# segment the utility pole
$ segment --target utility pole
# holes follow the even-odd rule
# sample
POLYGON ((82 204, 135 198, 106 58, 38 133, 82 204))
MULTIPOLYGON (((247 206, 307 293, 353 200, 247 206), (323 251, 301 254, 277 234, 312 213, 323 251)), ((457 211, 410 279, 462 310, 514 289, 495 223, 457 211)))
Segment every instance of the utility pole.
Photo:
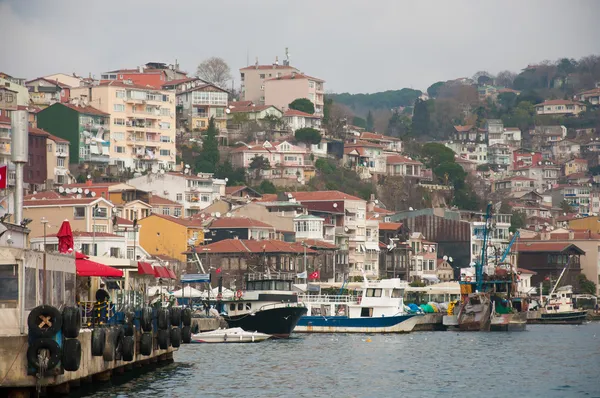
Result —
POLYGON ((96 218, 96 212, 98 208, 98 204, 96 204, 96 205, 92 207, 92 232, 93 234, 92 239, 93 237, 92 246, 92 251, 94 256, 96 256, 96 247, 95 242, 96 230, 95 226, 96 226, 95 222, 96 218))

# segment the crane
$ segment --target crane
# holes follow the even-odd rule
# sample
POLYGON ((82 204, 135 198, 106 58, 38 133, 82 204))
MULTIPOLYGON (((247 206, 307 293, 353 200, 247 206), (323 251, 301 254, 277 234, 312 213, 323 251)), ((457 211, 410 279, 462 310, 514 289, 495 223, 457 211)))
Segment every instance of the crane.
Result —
POLYGON ((483 233, 483 241, 480 259, 475 265, 476 271, 476 288, 478 291, 482 291, 483 283, 483 268, 486 263, 487 243, 489 228, 489 224, 491 217, 491 213, 492 205, 493 204, 489 203, 486 208, 485 221, 485 225, 483 233))
POLYGON ((518 230, 514 233, 513 237, 509 243, 502 256, 500 260, 500 263, 503 263, 510 252, 512 246, 516 241, 519 238, 520 234, 518 230))

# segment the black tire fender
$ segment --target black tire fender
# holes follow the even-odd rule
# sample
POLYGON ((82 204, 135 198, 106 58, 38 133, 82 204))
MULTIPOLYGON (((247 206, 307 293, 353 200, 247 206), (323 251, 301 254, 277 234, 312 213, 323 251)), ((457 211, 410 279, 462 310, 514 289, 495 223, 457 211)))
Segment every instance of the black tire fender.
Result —
POLYGON ((191 326, 192 320, 192 312, 190 308, 184 308, 182 312, 182 322, 184 326, 191 326))
POLYGON ((184 326, 182 329, 181 333, 182 335, 181 340, 182 338, 182 343, 187 344, 191 343, 192 337, 192 335, 191 326, 184 326))
POLYGON ((125 361, 132 361, 134 357, 135 345, 135 341, 134 336, 124 336, 123 338, 122 353, 122 360, 125 361))
POLYGON ((106 329, 106 337, 105 342, 104 349, 102 354, 104 361, 113 361, 115 358, 116 343, 117 335, 117 330, 112 328, 108 328, 110 329, 106 329))
POLYGON ((82 350, 80 341, 77 339, 66 339, 63 343, 62 359, 61 360, 64 370, 69 371, 76 371, 80 368, 82 350))
POLYGON ((167 330, 165 329, 159 329, 157 332, 157 340, 159 349, 164 350, 164 349, 168 349, 169 339, 169 334, 167 330))
POLYGON ((91 344, 92 356, 103 356, 103 354, 106 342, 106 332, 104 328, 96 328, 92 330, 91 344))
POLYGON ((162 329, 163 330, 168 328, 169 327, 170 319, 169 309, 160 308, 157 313, 157 321, 158 329, 162 329))
POLYGON ((141 310, 141 314, 140 325, 143 332, 152 332, 153 328, 152 322, 153 320, 153 312, 151 307, 145 307, 141 310))
POLYGON ((148 356, 152 354, 153 348, 153 336, 151 332, 146 332, 141 334, 140 341, 140 354, 143 355, 148 356))
POLYGON ((171 315, 171 325, 177 327, 181 326, 181 322, 182 314, 181 308, 177 307, 173 307, 170 311, 171 315))
POLYGON ((171 338, 171 344, 173 348, 177 348, 180 347, 181 343, 181 329, 177 327, 173 327, 170 332, 171 338))
POLYGON ((82 321, 81 309, 78 307, 64 307, 62 314, 62 328, 63 334, 65 338, 77 338, 81 329, 82 321))
POLYGON ((28 317, 27 322, 29 330, 29 334, 35 337, 49 338, 54 336, 62 327, 62 317, 60 312, 57 308, 47 305, 42 305, 32 309, 28 317))
POLYGON ((38 359, 38 355, 39 351, 43 349, 48 350, 50 354, 46 368, 48 370, 52 369, 57 366, 61 358, 61 349, 58 343, 54 340, 50 338, 38 338, 31 343, 28 348, 27 353, 27 359, 29 364, 39 370, 40 366, 38 359))

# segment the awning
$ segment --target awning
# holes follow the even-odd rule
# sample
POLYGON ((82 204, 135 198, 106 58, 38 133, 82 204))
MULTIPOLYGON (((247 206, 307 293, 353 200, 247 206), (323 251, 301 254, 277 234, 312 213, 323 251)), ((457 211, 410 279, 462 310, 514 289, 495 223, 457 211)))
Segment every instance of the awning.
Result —
POLYGON ((379 252, 380 250, 378 242, 374 242, 368 241, 366 243, 365 241, 365 246, 366 250, 370 250, 379 252))
POLYGON ((422 277, 420 278, 433 282, 438 282, 440 281, 438 277, 435 275, 431 275, 425 274, 420 276, 422 277))
POLYGON ((140 262, 142 261, 138 262, 138 274, 141 275, 155 275, 155 272, 151 264, 146 262, 140 262))
POLYGON ((89 277, 123 277, 123 271, 89 260, 85 258, 81 258, 82 255, 76 257, 76 272, 78 276, 89 277))
POLYGON ((168 269, 162 266, 156 266, 155 265, 154 270, 155 277, 165 279, 172 279, 168 269))
POLYGON ((167 268, 168 274, 169 272, 169 277, 172 279, 177 279, 176 274, 172 270, 167 268))

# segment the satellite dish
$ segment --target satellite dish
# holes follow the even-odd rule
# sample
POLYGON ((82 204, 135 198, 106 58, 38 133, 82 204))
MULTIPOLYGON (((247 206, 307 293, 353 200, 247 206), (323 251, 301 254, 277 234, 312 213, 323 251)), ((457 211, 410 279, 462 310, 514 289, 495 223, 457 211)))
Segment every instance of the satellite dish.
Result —
POLYGON ((209 214, 212 216, 210 217, 215 217, 215 213, 213 212, 209 214))
POLYGON ((226 213, 226 217, 231 217, 232 216, 231 213, 227 212, 229 213, 226 213))
POLYGON ((68 188, 65 188, 64 191, 66 194, 70 194, 71 192, 72 191, 68 188))
POLYGON ((337 202, 336 204, 335 202, 333 205, 334 208, 337 208, 338 206, 337 202))
POLYGON ((469 264, 471 267, 475 266, 475 262, 472 262, 469 264))
POLYGON ((89 189, 85 189, 84 192, 87 196, 89 193, 89 189))
POLYGON ((92 197, 95 197, 96 196, 96 192, 91 192, 92 197))
POLYGON ((413 211, 414 210, 413 207, 409 207, 409 211, 413 211))
POLYGON ((449 262, 453 262, 453 258, 451 257, 449 257, 448 260, 449 262))
POLYGON ((65 190, 61 185, 58 190, 60 194, 61 193, 64 193, 65 191, 65 190))
POLYGON ((80 194, 84 193, 83 192, 83 189, 82 188, 78 188, 77 192, 80 194))
POLYGON ((228 115, 230 112, 231 112, 229 108, 226 108, 225 111, 228 115))
POLYGON ((79 199, 83 198, 82 197, 82 195, 81 194, 77 194, 76 198, 79 199))
POLYGON ((227 177, 224 179, 226 183, 227 181, 228 183, 229 179, 227 177))
POLYGON ((444 262, 445 261, 449 260, 448 259, 448 258, 445 254, 443 257, 444 262))
POLYGON ((201 213, 200 216, 203 220, 206 216, 204 213, 201 213))
POLYGON ((349 229, 346 225, 344 228, 345 232, 348 232, 349 230, 349 229))
POLYGON ((221 217, 221 213, 220 212, 216 212, 215 215, 216 218, 220 218, 221 217))
POLYGON ((87 176, 87 179, 91 179, 92 177, 89 173, 87 176))
POLYGON ((185 168, 190 168, 190 165, 189 164, 185 164, 185 168))
POLYGON ((163 169, 161 169, 160 172, 160 174, 165 174, 165 170, 163 169))

